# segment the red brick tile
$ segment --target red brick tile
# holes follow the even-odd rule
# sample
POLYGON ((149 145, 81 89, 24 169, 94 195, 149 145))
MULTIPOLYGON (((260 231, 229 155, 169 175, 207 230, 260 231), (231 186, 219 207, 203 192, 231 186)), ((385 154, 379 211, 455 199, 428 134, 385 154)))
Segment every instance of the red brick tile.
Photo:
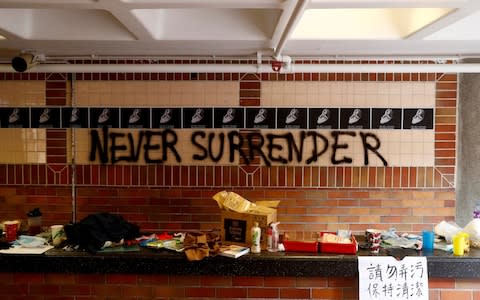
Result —
POLYGON ((60 286, 52 284, 34 285, 30 284, 28 294, 31 295, 42 295, 57 296, 61 295, 60 292, 60 286))
POLYGON ((247 289, 241 288, 216 288, 216 297, 223 298, 246 298, 247 296, 247 289))
POLYGON ((185 296, 188 297, 215 297, 215 288, 197 287, 186 287, 185 290, 185 296))
POLYGON ((60 290, 61 295, 77 296, 78 295, 90 295, 91 293, 91 289, 90 285, 61 285, 60 290))
POLYGON ((302 288, 291 288, 283 289, 284 288, 280 289, 280 298, 293 299, 310 299, 311 295, 311 290, 306 288, 300 289, 302 288))
POLYGON ((106 282, 110 284, 136 284, 137 282, 137 275, 117 274, 108 274, 106 278, 106 282))
POLYGON ((262 277, 252 277, 238 276, 234 276, 232 279, 232 285, 235 286, 263 286, 264 284, 264 278, 262 277))
POLYGON ((77 283, 82 284, 104 284, 106 281, 106 275, 102 274, 81 274, 77 276, 77 283))
POLYGON ((264 280, 264 286, 267 287, 294 287, 296 283, 296 278, 292 277, 265 277, 264 280))
POLYGON ((339 299, 337 300, 343 299, 343 292, 341 288, 323 288, 319 289, 317 288, 313 288, 312 291, 312 298, 327 299, 339 299))
POLYGON ((368 187, 375 187, 377 182, 376 175, 377 168, 373 167, 369 167, 368 170, 368 187))
POLYGON ((170 286, 199 286, 200 284, 200 276, 170 276, 170 280, 169 282, 170 286))
POLYGON ((473 296, 472 291, 452 290, 441 290, 440 293, 440 299, 443 300, 451 300, 468 299, 472 299, 473 296))
POLYGON ((18 283, 27 282, 30 284, 41 284, 45 283, 45 279, 43 274, 39 273, 14 273, 13 277, 14 281, 15 282, 20 282, 18 283))
POLYGON ((228 286, 232 286, 232 277, 228 276, 202 276, 200 280, 201 287, 202 286, 228 286))
POLYGON ((154 286, 152 290, 152 293, 154 297, 184 297, 186 296, 184 288, 170 287, 158 287, 154 286))
POLYGON ((247 293, 249 298, 278 298, 279 296, 279 289, 275 288, 248 288, 247 293))
POLYGON ((45 283, 50 284, 75 284, 77 281, 76 275, 72 274, 64 274, 52 273, 49 273, 45 274, 45 283))

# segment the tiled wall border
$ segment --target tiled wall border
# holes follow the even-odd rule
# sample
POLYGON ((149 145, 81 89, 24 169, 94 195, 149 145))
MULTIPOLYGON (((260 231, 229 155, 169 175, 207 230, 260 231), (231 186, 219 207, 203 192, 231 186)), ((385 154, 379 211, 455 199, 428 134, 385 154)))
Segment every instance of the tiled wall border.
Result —
MULTIPOLYGON (((76 80, 225 80, 240 81, 239 106, 260 106, 261 81, 428 81, 436 81, 435 142, 435 166, 429 167, 283 167, 266 168, 257 165, 236 167, 226 166, 101 166, 94 165, 77 166, 77 184, 144 186, 156 184, 191 187, 217 185, 222 186, 307 187, 388 187, 419 188, 430 187, 453 188, 455 179, 457 74, 416 73, 301 73, 287 74, 271 73, 253 74, 231 73, 75 73, 76 80), (199 174, 205 174, 204 180, 199 174), (130 173, 132 178, 126 179, 130 173)), ((0 184, 17 185, 32 183, 45 184, 70 184, 70 168, 66 163, 66 151, 67 147, 66 130, 48 129, 47 134, 47 166, 35 165, 0 165, 0 184)), ((66 105, 66 94, 67 74, 23 73, 0 73, 0 80, 46 80, 46 105, 66 105)), ((367 64, 384 63, 410 63, 429 64, 434 62, 424 61, 411 62, 381 61, 344 62, 307 60, 294 63, 363 63, 367 64)), ((97 63, 150 63, 133 61, 100 61, 97 63)), ((226 62, 206 61, 202 63, 255 63, 252 61, 232 61, 226 62)), ((161 61, 158 63, 200 63, 196 61, 161 61)), ((92 61, 75 61, 75 63, 92 63, 92 61)))
MULTIPOLYGON (((274 166, 270 167, 250 166, 239 167, 233 166, 169 166, 159 165, 143 166, 121 165, 76 165, 76 185, 151 187, 223 187, 227 188, 242 187, 321 188, 452 188, 451 183, 447 181, 444 174, 434 167, 310 167, 306 166, 292 167, 274 166)), ((0 184, 7 185, 43 184, 48 185, 71 185, 71 167, 57 164, 45 165, 13 165, 0 165, 0 184)))

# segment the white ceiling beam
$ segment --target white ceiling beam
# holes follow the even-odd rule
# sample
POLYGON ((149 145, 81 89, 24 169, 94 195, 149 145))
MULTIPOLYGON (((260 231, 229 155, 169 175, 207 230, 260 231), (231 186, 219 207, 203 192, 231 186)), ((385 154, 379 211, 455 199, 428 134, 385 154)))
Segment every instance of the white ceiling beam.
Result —
POLYGON ((307 6, 308 6, 309 0, 300 0, 296 1, 292 1, 288 4, 288 8, 283 12, 286 14, 284 19, 282 19, 283 13, 281 18, 282 20, 282 24, 278 25, 274 35, 275 39, 274 42, 272 38, 272 47, 274 51, 274 56, 281 56, 284 48, 293 31, 301 18, 307 6))
POLYGON ((337 0, 311 0, 309 7, 310 9, 347 8, 455 8, 464 7, 472 5, 472 1, 466 0, 442 0, 438 1, 426 0, 373 0, 367 1, 337 0))
POLYGON ((271 49, 275 49, 284 33, 290 19, 291 18, 296 6, 296 0, 287 0, 284 5, 282 12, 279 19, 277 23, 271 39, 271 49))
POLYGON ((126 2, 122 2, 122 5, 125 5, 131 8, 140 9, 170 8, 206 8, 204 9, 213 8, 245 8, 268 9, 280 9, 284 1, 282 0, 211 0, 207 1, 203 0, 167 0, 163 1, 153 0, 143 0, 145 1, 126 2))
POLYGON ((430 24, 411 34, 404 39, 411 40, 421 40, 430 35, 441 30, 450 25, 472 14, 480 9, 479 7, 476 8, 470 7, 468 8, 460 8, 435 21, 430 24))
POLYGON ((138 19, 133 14, 130 9, 122 5, 118 5, 118 0, 102 0, 101 5, 107 10, 133 35, 135 36, 137 40, 153 40, 153 37, 150 33, 138 19))

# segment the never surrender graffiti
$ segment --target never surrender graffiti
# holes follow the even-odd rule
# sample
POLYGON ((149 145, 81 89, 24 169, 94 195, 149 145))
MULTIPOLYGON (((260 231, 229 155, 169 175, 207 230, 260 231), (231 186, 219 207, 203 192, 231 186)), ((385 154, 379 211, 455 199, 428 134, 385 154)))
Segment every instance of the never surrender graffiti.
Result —
MULTIPOLYGON (((286 165, 294 162, 308 165, 317 162, 323 155, 330 155, 329 159, 332 165, 353 164, 353 158, 344 154, 354 140, 358 138, 361 142, 363 153, 363 165, 368 166, 372 157, 378 158, 385 167, 389 164, 381 152, 381 140, 372 132, 332 130, 325 134, 312 130, 300 130, 281 134, 254 132, 243 134, 237 130, 224 132, 197 130, 191 133, 190 140, 191 149, 188 149, 193 161, 207 161, 215 163, 228 158, 230 164, 242 159, 244 164, 249 165, 256 159, 260 158, 262 163, 267 166, 274 164, 286 165)), ((162 164, 170 162, 181 163, 186 151, 179 146, 179 137, 174 129, 152 130, 136 130, 128 133, 113 131, 106 127, 100 129, 91 129, 90 134, 91 140, 89 158, 91 162, 98 161, 104 164, 115 164, 120 162, 137 163, 142 158, 146 164, 162 164)))

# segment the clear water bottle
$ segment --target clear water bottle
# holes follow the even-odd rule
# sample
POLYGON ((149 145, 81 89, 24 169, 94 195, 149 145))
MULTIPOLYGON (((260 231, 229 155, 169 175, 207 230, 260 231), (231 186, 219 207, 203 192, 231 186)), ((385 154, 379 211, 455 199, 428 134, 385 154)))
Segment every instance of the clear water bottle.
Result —
POLYGON ((477 202, 474 208, 473 213, 473 218, 480 218, 480 202, 477 202))

